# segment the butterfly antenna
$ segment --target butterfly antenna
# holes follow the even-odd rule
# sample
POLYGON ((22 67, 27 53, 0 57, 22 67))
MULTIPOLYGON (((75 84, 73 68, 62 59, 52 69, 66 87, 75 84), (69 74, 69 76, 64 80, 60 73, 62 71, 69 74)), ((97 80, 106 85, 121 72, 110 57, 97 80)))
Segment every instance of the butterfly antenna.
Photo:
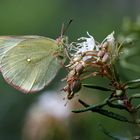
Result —
POLYGON ((62 25, 61 32, 61 36, 62 38, 63 34, 64 36, 67 31, 69 27, 73 20, 72 18, 68 23, 66 27, 64 29, 64 22, 62 25))
POLYGON ((61 32, 61 39, 64 34, 64 23, 62 23, 61 32))

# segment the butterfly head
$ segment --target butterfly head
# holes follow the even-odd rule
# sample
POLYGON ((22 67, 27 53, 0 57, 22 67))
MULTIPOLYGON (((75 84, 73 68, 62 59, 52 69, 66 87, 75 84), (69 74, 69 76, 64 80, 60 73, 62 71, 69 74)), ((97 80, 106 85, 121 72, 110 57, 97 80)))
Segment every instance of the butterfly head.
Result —
POLYGON ((68 44, 68 37, 66 36, 61 36, 56 39, 58 45, 64 45, 68 44))
POLYGON ((69 27, 69 26, 73 20, 70 20, 66 27, 65 28, 63 23, 62 26, 61 31, 61 35, 56 39, 56 41, 58 45, 58 52, 60 53, 57 53, 58 55, 57 54, 58 58, 62 58, 61 59, 66 57, 67 55, 68 57, 68 46, 69 48, 68 40, 68 36, 65 35, 69 27))
POLYGON ((63 45, 68 44, 68 37, 66 36, 65 35, 69 27, 73 20, 71 19, 66 26, 65 28, 64 23, 62 25, 61 30, 61 34, 59 38, 57 39, 57 43, 61 45, 62 44, 63 45))

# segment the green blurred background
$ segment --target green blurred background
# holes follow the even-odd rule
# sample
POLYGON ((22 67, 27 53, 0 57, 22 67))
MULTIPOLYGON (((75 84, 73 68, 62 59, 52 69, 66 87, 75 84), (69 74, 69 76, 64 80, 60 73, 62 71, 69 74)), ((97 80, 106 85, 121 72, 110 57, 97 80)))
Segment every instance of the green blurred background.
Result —
MULTIPOLYGON (((130 17, 134 19, 139 15, 140 11, 140 1, 138 0, 100 0, 0 0, 0 35, 40 35, 49 37, 54 39, 58 37, 60 33, 62 22, 67 22, 71 19, 75 19, 74 20, 67 33, 69 37, 70 42, 73 41, 82 36, 86 36, 86 31, 87 31, 96 38, 98 42, 102 41, 105 36, 109 34, 114 30, 116 34, 120 33, 121 29, 122 21, 124 17, 130 17)), ((45 93, 41 93, 36 94, 26 95, 18 91, 11 87, 3 80, 2 76, 0 76, 0 140, 18 140, 22 139, 22 132, 25 120, 26 114, 28 110, 33 103, 37 101, 38 97, 45 93)), ((98 123, 103 124, 108 130, 119 133, 123 134, 125 129, 126 135, 129 135, 128 128, 128 124, 123 123, 110 119, 101 116, 97 114, 89 113, 85 113, 83 114, 75 114, 70 118, 71 125, 68 126, 67 132, 70 133, 67 139, 74 140, 105 140, 103 139, 109 140, 110 139, 101 132, 98 128, 98 123)), ((93 94, 87 95, 92 97, 94 103, 96 99, 100 98, 96 91, 89 91, 93 94)), ((49 89, 55 89, 57 82, 53 82, 49 87, 49 89)), ((65 76, 62 72, 56 79, 60 79, 65 76)), ((121 70, 122 74, 126 74, 125 78, 128 76, 126 70, 121 70)), ((83 95, 88 89, 83 89, 83 95)), ((140 59, 137 56, 136 60, 140 59)), ((62 137, 61 140, 66 139, 62 137)), ((41 140, 46 140, 50 138, 48 138, 41 140)), ((138 76, 136 73, 136 77, 138 76)))

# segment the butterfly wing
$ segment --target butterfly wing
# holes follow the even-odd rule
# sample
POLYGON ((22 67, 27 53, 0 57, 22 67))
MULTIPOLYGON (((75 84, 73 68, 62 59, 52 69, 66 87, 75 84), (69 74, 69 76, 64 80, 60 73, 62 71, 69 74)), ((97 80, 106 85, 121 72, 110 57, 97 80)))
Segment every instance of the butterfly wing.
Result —
POLYGON ((2 57, 2 56, 8 51, 12 48, 18 45, 18 44, 26 39, 31 39, 40 38, 40 36, 0 36, 0 62, 2 57))
MULTIPOLYGON (((56 51, 58 48, 56 41, 45 37, 35 36, 31 36, 29 37, 23 37, 13 38, 14 39, 15 39, 12 43, 8 40, 5 44, 6 44, 6 47, 2 47, 5 49, 0 49, 0 54, 4 53, 3 54, 1 58, 1 71, 3 76, 7 82, 16 88, 26 93, 38 91, 42 89, 51 82, 56 75, 61 66, 60 62, 56 56, 54 55, 56 51), (8 46, 8 41, 12 44, 8 46)), ((12 38, 10 38, 11 41, 12 39, 12 38)))
POLYGON ((0 36, 0 61, 2 57, 8 50, 9 50, 15 46, 23 40, 23 38, 11 38, 10 36, 4 37, 6 36, 2 36, 1 38, 0 36))

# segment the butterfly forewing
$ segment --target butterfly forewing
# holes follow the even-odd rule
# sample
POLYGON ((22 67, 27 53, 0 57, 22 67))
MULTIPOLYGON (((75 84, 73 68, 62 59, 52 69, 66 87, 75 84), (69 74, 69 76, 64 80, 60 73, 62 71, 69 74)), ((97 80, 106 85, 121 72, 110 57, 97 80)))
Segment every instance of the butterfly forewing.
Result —
POLYGON ((25 39, 21 38, 16 38, 6 37, 2 36, 4 37, 0 37, 0 59, 1 61, 2 56, 9 50, 15 46, 19 43, 25 39))
MULTIPOLYGON (((57 49, 58 51, 58 46, 55 40, 43 37, 38 36, 40 37, 34 36, 36 37, 30 36, 32 37, 20 37, 16 38, 17 42, 13 39, 14 40, 11 44, 15 44, 11 47, 9 44, 10 49, 9 50, 8 45, 6 43, 10 40, 5 41, 5 45, 8 49, 4 49, 7 51, 2 51, 4 50, 0 49, 0 54, 2 54, 1 61, 1 71, 3 76, 6 80, 6 81, 12 85, 16 88, 22 91, 27 93, 29 92, 33 92, 38 91, 44 88, 44 86, 49 84, 56 75, 58 71, 61 66, 59 61, 57 57, 54 55, 56 51, 57 49)), ((0 46, 4 48, 5 47, 0 44, 0 46)), ((12 40, 12 38, 9 39, 12 40)))

